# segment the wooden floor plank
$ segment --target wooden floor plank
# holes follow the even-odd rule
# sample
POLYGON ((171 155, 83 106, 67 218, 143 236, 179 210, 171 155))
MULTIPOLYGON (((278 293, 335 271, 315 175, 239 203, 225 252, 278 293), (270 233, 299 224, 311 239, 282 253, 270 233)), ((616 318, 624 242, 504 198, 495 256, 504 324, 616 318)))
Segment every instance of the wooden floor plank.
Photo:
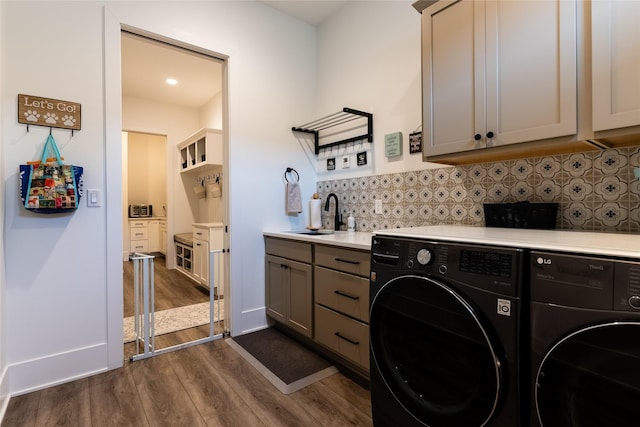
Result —
POLYGON ((228 345, 220 350, 212 351, 210 346, 205 345, 197 347, 206 354, 206 359, 218 369, 225 377, 230 386, 244 401, 266 426, 289 426, 293 427, 319 425, 317 421, 309 413, 290 397, 282 394, 252 366, 228 345))
POLYGON ((35 392, 11 398, 6 411, 2 424, 3 427, 36 427, 36 422, 40 400, 43 392, 35 392))
MULTIPOLYGON (((209 425, 250 426, 264 426, 261 421, 229 384, 226 378, 205 359, 205 354, 194 347, 173 353, 167 356, 171 361, 171 366, 187 391, 191 399, 209 425)), ((208 344, 214 352, 216 348, 222 349, 221 342, 208 344)))
POLYGON ((335 392, 322 382, 317 382, 298 391, 290 396, 303 407, 318 421, 318 425, 339 427, 346 426, 371 427, 372 421, 370 413, 364 413, 356 408, 347 400, 335 392))
POLYGON ((120 370, 114 370, 88 378, 91 403, 91 414, 92 426, 137 426, 144 427, 149 425, 145 412, 140 410, 142 404, 128 366, 120 370))
POLYGON ((58 426, 64 425, 69 426, 73 425, 82 426, 91 425, 90 398, 89 392, 88 379, 83 379, 63 384, 48 388, 42 391, 37 417, 36 425, 39 427, 58 426))
POLYGON ((135 362, 130 365, 130 369, 142 406, 150 425, 155 426, 204 426, 205 422, 172 369, 165 354, 160 356, 135 362))
POLYGON ((321 380, 321 383, 346 400, 357 409, 361 412, 371 417, 371 404, 370 391, 343 375, 334 375, 321 380))

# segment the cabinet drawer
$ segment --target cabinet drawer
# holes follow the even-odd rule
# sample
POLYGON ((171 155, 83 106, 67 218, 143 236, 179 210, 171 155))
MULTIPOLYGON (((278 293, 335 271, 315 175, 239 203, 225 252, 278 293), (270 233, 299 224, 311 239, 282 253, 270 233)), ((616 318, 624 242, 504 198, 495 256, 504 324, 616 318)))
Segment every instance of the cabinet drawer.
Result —
POLYGON ((148 221, 146 220, 137 220, 133 221, 129 221, 130 228, 134 228, 147 227, 148 225, 148 221))
POLYGON ((267 254, 274 255, 307 263, 312 263, 312 248, 311 244, 296 241, 281 239, 266 237, 265 240, 265 249, 267 254))
POLYGON ((362 367, 368 372, 369 370, 369 327, 365 324, 318 305, 315 305, 315 336, 317 341, 343 357, 362 367))
POLYGON ((192 228, 193 238, 202 241, 209 242, 209 230, 208 228, 198 227, 194 227, 192 228))
POLYGON ((144 228, 132 228, 130 231, 130 239, 131 241, 140 240, 147 240, 148 238, 148 228, 146 227, 144 228))
POLYGON ((131 241, 130 246, 131 253, 132 252, 148 252, 148 240, 137 240, 135 241, 131 241))
POLYGON ((314 271, 315 283, 315 302, 323 305, 367 323, 369 322, 369 280, 365 278, 328 269, 316 266, 314 271))
POLYGON ((365 277, 369 277, 370 269, 370 252, 360 251, 329 246, 316 245, 316 265, 322 266, 337 270, 359 275, 365 277))

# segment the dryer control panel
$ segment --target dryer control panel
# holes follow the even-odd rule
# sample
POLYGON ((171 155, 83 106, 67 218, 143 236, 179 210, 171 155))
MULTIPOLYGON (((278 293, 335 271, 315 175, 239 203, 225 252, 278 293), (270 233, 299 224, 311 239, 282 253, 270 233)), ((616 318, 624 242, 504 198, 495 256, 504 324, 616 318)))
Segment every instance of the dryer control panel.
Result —
POLYGON ((640 311, 640 262, 588 256, 549 252, 531 251, 531 296, 533 301, 585 308, 608 310, 635 311, 640 311))

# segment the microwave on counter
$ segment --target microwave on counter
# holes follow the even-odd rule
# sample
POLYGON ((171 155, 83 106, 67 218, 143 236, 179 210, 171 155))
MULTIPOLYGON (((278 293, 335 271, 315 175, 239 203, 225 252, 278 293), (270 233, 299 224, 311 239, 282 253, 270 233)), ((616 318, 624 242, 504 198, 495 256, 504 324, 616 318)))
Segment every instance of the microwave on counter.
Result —
POLYGON ((132 205, 129 205, 129 218, 139 218, 152 217, 152 205, 140 204, 136 204, 132 205))

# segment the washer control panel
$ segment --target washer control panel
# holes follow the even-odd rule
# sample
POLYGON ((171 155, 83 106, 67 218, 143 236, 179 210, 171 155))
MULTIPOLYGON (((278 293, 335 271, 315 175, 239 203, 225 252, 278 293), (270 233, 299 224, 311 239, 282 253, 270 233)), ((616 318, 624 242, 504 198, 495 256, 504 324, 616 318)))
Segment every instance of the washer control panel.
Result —
POLYGON ((498 292, 517 295, 521 279, 523 256, 523 251, 519 249, 481 245, 473 245, 451 242, 435 241, 406 238, 394 238, 383 236, 375 236, 372 241, 372 260, 371 264, 372 272, 378 277, 381 272, 388 272, 416 274, 428 274, 463 283, 471 283, 480 288, 494 290, 498 292))

